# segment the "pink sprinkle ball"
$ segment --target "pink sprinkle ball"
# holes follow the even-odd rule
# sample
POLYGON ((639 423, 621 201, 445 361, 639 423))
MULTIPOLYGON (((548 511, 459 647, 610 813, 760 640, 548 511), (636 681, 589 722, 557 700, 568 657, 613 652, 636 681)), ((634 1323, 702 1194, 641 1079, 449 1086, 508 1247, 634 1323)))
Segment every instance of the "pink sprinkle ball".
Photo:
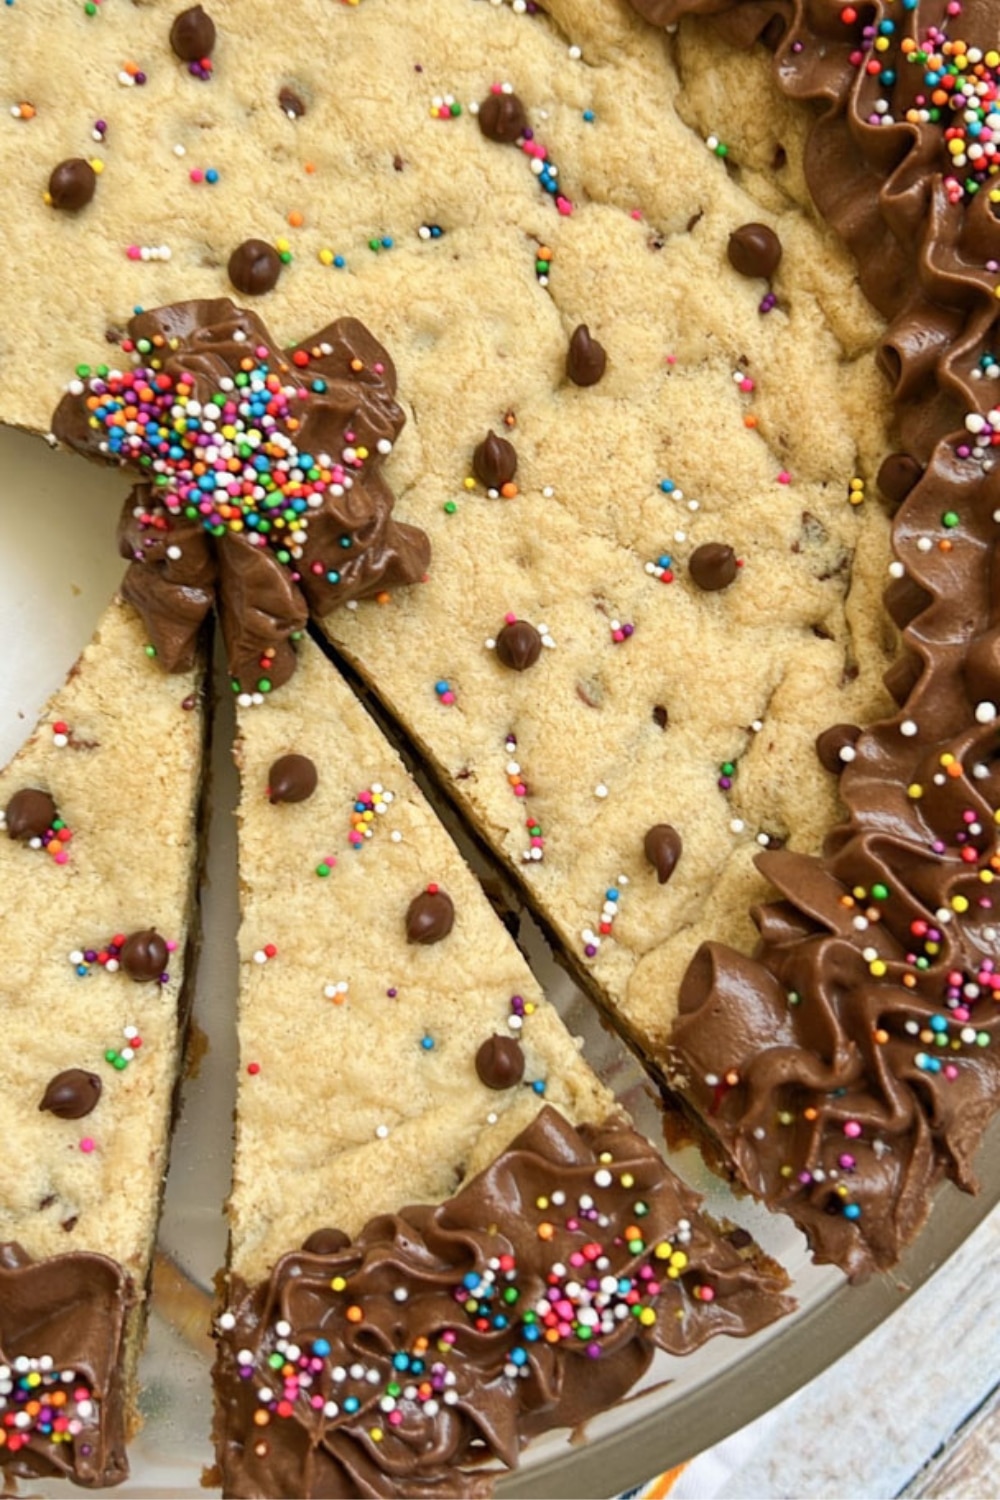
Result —
POLYGON ((84 1154, 92 1154, 96 1148, 96 1143, 91 1137, 85 1137, 80 1140, 79 1147, 84 1154))
POLYGON ((781 470, 777 476, 777 482, 783 485, 787 485, 791 483, 792 475, 785 469, 781 470))
POLYGON ((857 1120, 850 1120, 844 1123, 843 1130, 844 1134, 850 1138, 855 1139, 861 1136, 862 1132, 862 1126, 857 1120))
POLYGON ((455 696, 454 692, 450 690, 447 690, 441 694, 441 702, 447 705, 452 705, 455 701, 455 696))
POLYGON ((204 172, 198 168, 192 168, 189 173, 189 177, 192 183, 201 183, 204 179, 204 172))

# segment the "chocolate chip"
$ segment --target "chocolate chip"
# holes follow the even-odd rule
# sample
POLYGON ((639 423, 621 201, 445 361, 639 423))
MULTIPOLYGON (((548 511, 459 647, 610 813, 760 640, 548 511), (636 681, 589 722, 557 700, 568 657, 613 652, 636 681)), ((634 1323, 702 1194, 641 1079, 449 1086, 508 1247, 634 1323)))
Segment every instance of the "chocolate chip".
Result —
POLYGON ((567 356, 566 369, 568 378, 575 384, 582 387, 588 387, 599 382, 606 370, 607 358, 606 351, 598 341, 592 338, 587 325, 581 324, 574 331, 571 337, 567 356))
POLYGON ((652 711, 652 716, 654 721, 661 730, 665 730, 669 722, 668 709, 662 705, 655 705, 652 711))
POLYGON ((451 932, 454 921, 454 906, 450 897, 435 885, 431 885, 412 900, 406 913, 406 929, 407 941, 412 944, 431 945, 440 941, 451 932))
POLYGON ((666 883, 673 874, 682 852, 682 839, 673 825, 659 824, 649 828, 644 838, 644 850, 647 860, 655 870, 660 884, 666 883))
POLYGON ((473 469, 477 478, 490 489, 498 489, 513 479, 516 473, 518 461, 516 451, 511 443, 505 439, 497 436, 490 430, 484 440, 478 444, 473 453, 473 469))
POLYGON ((127 937, 121 951, 120 958, 121 967, 134 981, 158 980, 164 971, 167 960, 167 949, 165 940, 152 928, 133 933, 127 937))
POLYGON ((49 178, 48 191, 51 206, 61 211, 76 211, 87 205, 93 199, 98 176, 89 162, 81 158, 71 158, 60 162, 53 170, 49 178))
POLYGON ((295 119, 305 116, 307 112, 307 106, 298 94, 291 88, 283 85, 279 92, 279 104, 283 112, 288 116, 295 119))
POLYGON ((499 92, 490 94, 479 106, 478 120, 481 131, 489 140, 500 143, 512 143, 522 136, 527 127, 527 118, 524 106, 516 94, 499 92))
POLYGON ((248 295, 259 295, 273 289, 277 282, 282 268, 282 261, 274 247, 259 239, 252 238, 244 241, 232 252, 228 264, 229 279, 237 290, 248 295))
POLYGON ((35 788, 24 788, 13 795, 7 805, 5 812, 7 833, 10 838, 23 841, 42 836, 51 828, 57 815, 55 802, 49 793, 35 788))
POLYGON ((815 742, 816 752, 821 763, 827 771, 839 775, 854 756, 850 753, 845 757, 841 752, 846 749, 851 752, 862 732, 859 726, 851 724, 836 724, 821 732, 817 737, 815 742))
POLYGON ((736 1227, 729 1231, 726 1237, 734 1248, 738 1250, 747 1248, 753 1244, 752 1236, 746 1230, 741 1227, 736 1227))
POLYGON ((49 1111, 60 1119, 71 1120, 80 1119, 92 1112, 101 1097, 102 1089, 101 1079, 95 1074, 78 1068, 71 1068, 58 1073, 49 1081, 39 1107, 40 1111, 49 1111))
POLYGON ((211 55, 216 39, 216 28, 211 18, 199 4, 177 14, 170 31, 170 45, 175 55, 185 62, 197 62, 211 55))
POLYGON ((312 1232, 303 1243, 301 1249, 306 1252, 321 1255, 335 1254, 350 1245, 350 1237, 340 1229, 329 1227, 325 1227, 312 1232))
POLYGON ((906 453, 898 452, 889 455, 884 459, 878 471, 877 480, 878 488, 893 507, 899 507, 922 477, 923 469, 916 459, 906 453))
POLYGON ((740 275, 750 278, 771 278, 779 265, 782 255, 782 247, 779 238, 771 228, 761 223, 751 223, 741 226, 731 233, 728 244, 728 257, 731 265, 740 275))
POLYGON ((732 547, 719 543, 707 543, 698 547, 692 555, 688 565, 691 578, 702 591, 712 592, 722 590, 731 584, 737 576, 737 561, 732 547))
POLYGON ((536 663, 541 653, 542 647, 541 637, 535 627, 525 620, 515 620, 502 628, 496 639, 496 655, 504 666, 518 672, 522 672, 536 663))
POLYGON ((508 1089, 521 1081, 524 1073, 524 1056, 520 1045, 516 1039, 502 1035, 494 1035, 483 1042, 476 1053, 475 1062, 476 1072, 481 1082, 488 1088, 498 1091, 508 1089))
POLYGON ((281 757, 273 763, 268 774, 268 795, 271 803, 297 803, 307 800, 315 791, 318 779, 316 766, 309 757, 293 753, 281 757))

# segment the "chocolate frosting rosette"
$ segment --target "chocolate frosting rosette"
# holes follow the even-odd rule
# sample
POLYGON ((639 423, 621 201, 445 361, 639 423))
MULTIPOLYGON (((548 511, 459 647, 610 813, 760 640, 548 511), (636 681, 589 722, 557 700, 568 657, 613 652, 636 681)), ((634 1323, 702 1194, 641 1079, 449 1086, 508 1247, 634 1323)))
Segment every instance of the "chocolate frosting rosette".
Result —
POLYGON ((142 615, 158 657, 169 672, 189 668, 202 621, 217 605, 233 684, 243 693, 265 693, 287 681, 295 667, 294 641, 311 615, 324 616, 338 605, 422 578, 430 556, 424 532, 391 519, 394 497, 379 471, 405 421, 395 396, 395 369, 387 353, 358 320, 343 317, 288 351, 279 351, 260 319, 225 299, 183 302, 134 316, 122 347, 140 361, 133 369, 90 372, 73 381, 55 413, 54 436, 80 452, 137 469, 142 477, 126 501, 119 529, 120 550, 130 562, 122 592, 142 615))

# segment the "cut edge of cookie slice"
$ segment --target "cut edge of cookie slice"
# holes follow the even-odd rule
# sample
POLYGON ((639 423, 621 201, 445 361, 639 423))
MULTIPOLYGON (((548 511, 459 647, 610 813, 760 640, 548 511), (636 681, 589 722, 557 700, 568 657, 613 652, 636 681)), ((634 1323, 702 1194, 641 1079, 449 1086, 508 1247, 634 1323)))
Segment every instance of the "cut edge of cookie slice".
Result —
POLYGON ((716 1333, 750 1334, 790 1309, 786 1275, 744 1235, 733 1236, 698 1213, 699 1196, 675 1177, 590 1070, 442 825, 377 727, 316 645, 303 639, 295 677, 261 707, 243 709, 239 716, 241 929, 240 1062, 230 1253, 215 1372, 217 1460, 227 1495, 487 1494, 530 1437, 614 1405, 646 1370, 657 1347, 681 1355, 716 1333))

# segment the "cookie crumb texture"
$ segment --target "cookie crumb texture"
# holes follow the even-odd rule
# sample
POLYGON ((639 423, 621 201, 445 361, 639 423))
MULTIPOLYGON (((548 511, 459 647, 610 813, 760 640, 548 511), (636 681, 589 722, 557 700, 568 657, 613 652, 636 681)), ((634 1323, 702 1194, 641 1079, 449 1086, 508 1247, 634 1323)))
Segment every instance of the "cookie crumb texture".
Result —
POLYGON ((230 1210, 233 1272, 251 1284, 265 1276, 280 1256, 326 1226, 355 1235, 373 1213, 447 1198, 489 1161, 549 1102, 573 1122, 604 1119, 615 1101, 591 1072, 444 828, 372 720, 315 644, 301 641, 297 674, 264 707, 240 710, 240 873, 242 898, 238 1140, 230 1210), (511 1039, 523 1057, 523 1075, 498 1088, 484 1085, 476 1071, 477 1050, 494 1034, 511 1039), (268 795, 274 765, 291 754, 310 760, 317 782, 307 799, 275 806, 268 795), (434 939, 412 940, 410 911, 446 911, 452 925, 434 918, 434 939), (286 877, 274 878, 276 856, 286 877))
POLYGON ((16 838, 0 827, 0 897, 5 915, 0 1000, 4 1044, 0 1080, 0 1360, 7 1372, 0 1386, 0 1467, 29 1477, 68 1473, 84 1484, 112 1483, 125 1476, 124 1438, 135 1423, 135 1366, 141 1343, 142 1303, 157 1222, 182 1034, 181 986, 197 856, 196 822, 203 734, 198 703, 202 667, 169 678, 146 656, 143 626, 130 607, 118 601, 109 608, 66 684, 51 698, 32 737, 0 774, 0 810, 26 788, 47 793, 56 813, 45 830, 16 838), (166 964, 137 963, 163 955, 166 964))

